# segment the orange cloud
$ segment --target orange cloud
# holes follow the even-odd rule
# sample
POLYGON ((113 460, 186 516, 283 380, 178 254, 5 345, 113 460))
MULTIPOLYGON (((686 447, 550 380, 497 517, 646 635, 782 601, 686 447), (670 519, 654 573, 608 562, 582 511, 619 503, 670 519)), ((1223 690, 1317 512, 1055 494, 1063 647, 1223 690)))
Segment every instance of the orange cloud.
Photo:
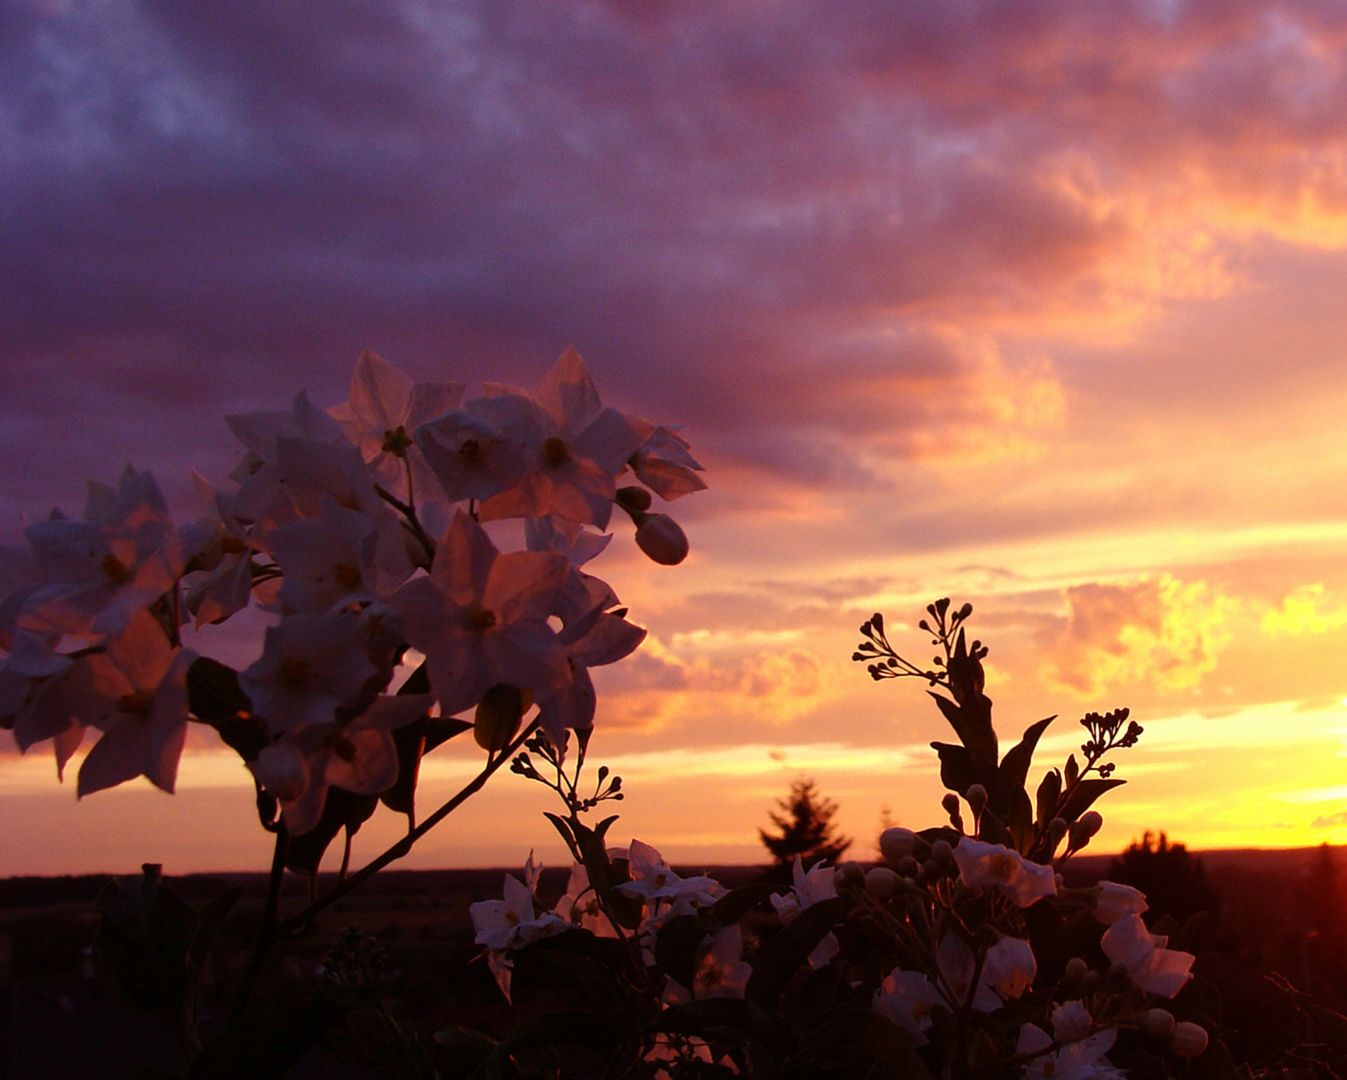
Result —
POLYGON ((1052 660, 1041 670, 1042 677, 1051 685, 1089 699, 1096 696, 1111 685, 1149 681, 1159 690, 1182 690, 1196 687, 1204 675, 1216 668, 1218 654, 1234 637, 1228 625, 1238 608, 1238 602, 1201 581, 1185 583, 1167 575, 1125 584, 1091 583, 1067 588, 1066 595, 1069 610, 1062 630, 1052 647, 1052 660))

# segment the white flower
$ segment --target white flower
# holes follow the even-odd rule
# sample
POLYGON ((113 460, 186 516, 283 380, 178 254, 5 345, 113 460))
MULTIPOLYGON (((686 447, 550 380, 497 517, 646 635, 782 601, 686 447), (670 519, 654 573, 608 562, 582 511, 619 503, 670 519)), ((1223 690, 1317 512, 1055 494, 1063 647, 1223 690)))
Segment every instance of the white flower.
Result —
POLYGON ((697 475, 703 468, 689 453, 689 443, 673 428, 661 426, 655 428, 630 459, 630 464, 637 478, 662 498, 671 501, 689 493, 705 489, 707 484, 697 475))
POLYGON ((347 403, 331 407, 327 412, 339 422, 346 437, 356 446, 377 482, 404 501, 410 494, 423 495, 432 476, 413 441, 414 435, 421 425, 458 407, 463 395, 463 384, 415 383, 400 370, 373 352, 364 351, 358 359, 352 378, 347 403), (408 493, 406 461, 410 466, 416 491, 408 493))
POLYGON ((129 466, 123 472, 116 490, 91 482, 84 521, 57 518, 28 525, 25 532, 45 582, 27 594, 17 625, 39 633, 54 633, 86 638, 122 632, 136 613, 145 610, 173 587, 183 568, 182 549, 158 485, 148 472, 137 472, 129 466))
POLYGON ((1054 1006, 1050 1016, 1054 1038, 1060 1045, 1081 1040, 1089 1036, 1093 1027, 1093 1019, 1082 1000, 1071 1000, 1054 1006))
POLYGON ((698 876, 683 878, 676 874, 655 848, 633 838, 628 851, 630 881, 617 886, 617 890, 625 895, 648 901, 685 901, 694 907, 709 906, 725 894, 725 888, 708 876, 698 876))
POLYGON ((953 850, 954 858, 960 869, 962 881, 969 886, 997 888, 1021 907, 1027 907, 1043 897, 1056 894, 1055 875, 1052 868, 1025 860, 1018 852, 1000 845, 991 844, 964 837, 953 850))
POLYGON ((476 933, 475 942, 496 951, 503 952, 573 928, 572 924, 550 913, 538 916, 534 908, 533 889, 508 873, 505 878, 503 899, 483 901, 470 905, 469 912, 476 933))
POLYGON ((1099 921, 1110 926, 1126 915, 1140 915, 1149 909, 1144 894, 1133 887, 1108 881, 1101 881, 1091 892, 1093 901, 1092 912, 1099 921))
POLYGON ((284 574, 278 595, 281 602, 289 611, 324 612, 353 602, 386 599, 413 572, 398 523, 391 513, 375 516, 341 507, 324 495, 319 517, 295 521, 270 533, 269 548, 284 574))
POLYGON ((380 794, 393 786, 398 777, 397 749, 390 732, 426 714, 434 700, 428 695, 395 695, 379 697, 364 714, 347 724, 328 723, 303 727, 284 736, 280 741, 262 750, 250 767, 262 786, 280 802, 282 814, 290 834, 299 835, 312 830, 321 820, 329 788, 335 786, 357 794, 380 794))
POLYGON ((1139 915, 1131 914, 1120 918, 1104 932, 1100 943, 1103 950, 1110 960, 1124 964, 1133 983, 1142 990, 1172 998, 1192 976, 1190 970, 1195 958, 1192 954, 1165 948, 1168 938, 1163 935, 1154 935, 1148 931, 1139 915))
MULTIPOLYGON (((70 719, 104 732, 81 764, 77 790, 80 797, 143 775, 166 792, 174 789, 178 763, 185 742, 188 717, 186 674, 196 654, 171 645, 159 624, 150 614, 142 612, 133 617, 123 633, 108 639, 104 651, 84 656, 50 684, 41 706, 63 729, 49 733, 58 737, 68 731, 70 719)), ((34 732, 16 729, 23 746, 34 732)))
POLYGON ((440 542, 429 576, 409 580, 389 602, 403 614, 408 643, 426 655, 431 685, 446 716, 474 706, 493 685, 501 684, 537 690, 566 686, 573 677, 560 640, 546 621, 569 568, 564 557, 552 552, 499 552, 481 526, 460 511, 440 542))
POLYGON ((1024 1024, 1020 1030, 1016 1050, 1017 1054, 1024 1055, 1043 1052, 1028 1063, 1023 1074, 1024 1080, 1124 1080, 1126 1074, 1103 1057, 1116 1041, 1116 1029, 1111 1028, 1065 1046, 1055 1052, 1047 1052, 1054 1039, 1034 1024, 1024 1024))
POLYGON ((928 1041, 924 1033, 933 1023, 931 1012, 934 1006, 944 1003, 940 993, 924 974, 895 968, 884 980, 872 999, 872 1009, 904 1029, 913 1037, 913 1043, 918 1046, 925 1045, 928 1041))
POLYGON ((265 633, 263 655, 239 675, 240 684, 252 704, 252 709, 278 734, 312 725, 332 723, 336 710, 351 703, 364 691, 369 680, 379 673, 365 651, 356 620, 351 616, 302 613, 288 616, 265 633))
POLYGON ((822 861, 815 863, 807 872, 803 868, 801 857, 797 857, 792 870, 793 888, 785 894, 772 894, 771 901, 782 924, 792 922, 800 912, 817 903, 838 896, 835 881, 836 868, 824 865, 822 861))
POLYGON ((705 937, 699 947, 693 985, 690 992, 675 980, 669 979, 663 998, 665 1004, 680 1004, 693 999, 722 998, 743 998, 747 983, 752 973, 752 966, 742 959, 743 944, 740 926, 736 923, 705 937))
POLYGON ((603 407, 583 362, 576 350, 567 350, 530 395, 506 386, 491 387, 500 397, 533 404, 532 414, 518 429, 525 442, 528 470, 517 484, 485 501, 479 509, 483 520, 511 517, 535 517, 550 513, 569 520, 605 528, 611 516, 616 488, 615 480, 644 439, 641 432, 617 410, 603 407))
POLYGON ((1004 937, 989 949, 985 955, 982 977, 983 983, 992 988, 1002 1000, 1008 1001, 1019 997, 1030 988, 1037 973, 1036 960, 1028 941, 1012 937, 1004 937))

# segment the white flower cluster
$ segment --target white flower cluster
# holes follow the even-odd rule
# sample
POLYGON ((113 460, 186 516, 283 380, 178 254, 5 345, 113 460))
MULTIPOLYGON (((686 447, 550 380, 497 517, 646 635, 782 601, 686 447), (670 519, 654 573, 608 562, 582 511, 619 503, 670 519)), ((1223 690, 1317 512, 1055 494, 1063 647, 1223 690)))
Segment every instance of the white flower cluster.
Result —
MULTIPOLYGON (((650 510, 654 495, 668 501, 705 487, 679 433, 603 406, 579 355, 570 349, 531 393, 496 383, 471 400, 458 384, 417 383, 371 352, 359 357, 347 402, 323 412, 301 393, 289 409, 226 418, 246 452, 222 490, 197 480, 212 509, 202 520, 176 528, 154 477, 127 467, 116 488, 92 482, 82 518, 53 517, 26 526, 26 546, 0 547, 0 723, 13 728, 21 750, 51 738, 61 771, 92 727, 101 733, 78 772, 80 796, 142 775, 171 792, 191 713, 189 675, 198 657, 181 642, 184 625, 222 622, 254 603, 276 616, 256 662, 237 674, 239 747, 261 786, 278 800, 290 833, 306 833, 320 820, 330 786, 362 794, 384 793, 399 777, 393 731, 435 711, 446 717, 477 707, 496 687, 510 687, 522 709, 533 703, 549 741, 564 748, 568 731, 590 729, 596 710, 589 668, 611 663, 635 650, 646 632, 628 621, 611 587, 581 568, 612 540, 607 531, 615 505, 631 516, 640 548, 659 563, 675 564, 687 554, 687 540, 671 517, 650 510), (409 649, 425 656, 425 694, 388 694, 409 649), (491 522, 523 518, 522 550, 501 551, 491 522)), ((503 748, 500 731, 478 731, 478 742, 495 752, 503 748)))

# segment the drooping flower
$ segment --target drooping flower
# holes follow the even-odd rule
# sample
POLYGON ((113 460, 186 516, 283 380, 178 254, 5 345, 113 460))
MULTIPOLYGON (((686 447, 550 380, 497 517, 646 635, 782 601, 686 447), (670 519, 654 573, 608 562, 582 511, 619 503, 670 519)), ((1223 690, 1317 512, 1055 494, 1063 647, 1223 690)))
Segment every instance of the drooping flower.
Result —
POLYGON ((1190 970, 1195 958, 1189 953, 1165 948, 1168 936, 1151 934, 1138 914, 1129 914, 1121 917, 1104 932, 1100 944, 1109 960, 1124 963, 1134 985, 1145 991, 1172 998, 1192 976, 1190 970))
POLYGON ((295 836, 313 829, 321 820, 329 788, 334 786, 357 794, 379 794, 389 789, 398 779, 397 749, 390 732, 423 716, 434 702, 430 695, 392 695, 379 697, 364 714, 347 724, 327 723, 298 728, 262 751, 250 766, 261 785, 279 801, 287 829, 295 836))
POLYGON ((998 889, 1021 907, 1027 907, 1043 897, 1057 894, 1055 876, 1051 867, 1025 860, 1018 852, 1001 845, 991 844, 965 837, 952 850, 964 884, 974 887, 990 887, 998 889))

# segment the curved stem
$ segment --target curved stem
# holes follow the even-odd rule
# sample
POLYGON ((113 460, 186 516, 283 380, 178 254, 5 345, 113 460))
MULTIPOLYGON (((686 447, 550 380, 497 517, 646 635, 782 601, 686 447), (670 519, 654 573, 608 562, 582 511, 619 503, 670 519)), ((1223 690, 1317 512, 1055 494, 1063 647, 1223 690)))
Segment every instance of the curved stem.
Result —
POLYGON ((485 785, 488 779, 504 764, 511 760, 538 727, 538 721, 534 720, 508 745, 498 754, 490 756, 480 773, 406 835, 360 869, 336 884, 325 894, 315 899, 302 910, 280 922, 277 928, 277 938, 289 937, 300 930, 318 914, 346 895, 380 870, 409 853, 414 843, 485 785))

